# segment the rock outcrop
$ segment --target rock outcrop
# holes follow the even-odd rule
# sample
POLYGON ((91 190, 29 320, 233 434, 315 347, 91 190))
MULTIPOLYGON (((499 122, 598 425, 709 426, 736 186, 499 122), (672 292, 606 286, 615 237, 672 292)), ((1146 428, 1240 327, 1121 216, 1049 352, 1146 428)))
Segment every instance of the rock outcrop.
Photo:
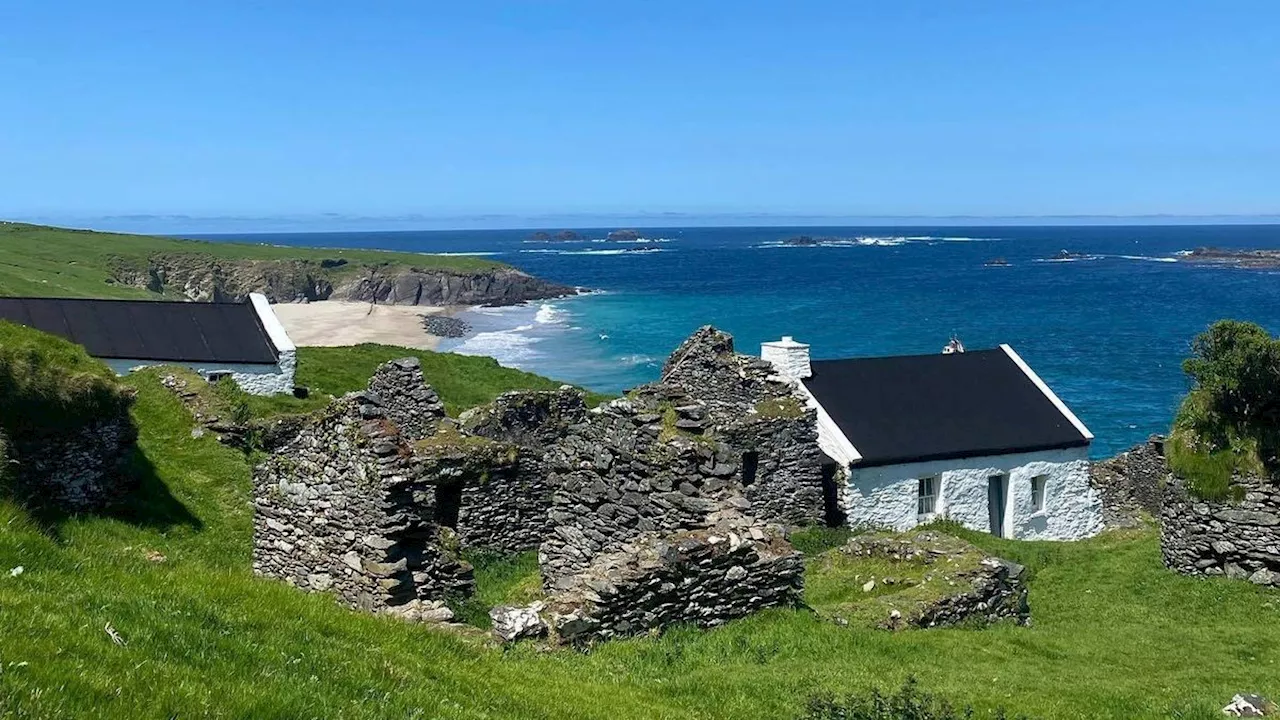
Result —
POLYGON ((1253 477, 1236 477, 1233 484, 1241 493, 1241 500, 1206 501, 1192 496, 1181 479, 1174 476, 1166 484, 1161 519, 1161 547, 1165 565, 1183 574, 1221 576, 1236 579, 1246 579, 1258 585, 1280 587, 1280 487, 1265 479, 1253 477))
POLYGON ((113 269, 113 281, 159 293, 177 294, 194 301, 243 302, 251 292, 260 292, 273 302, 305 302, 331 299, 404 305, 506 305, 576 294, 575 288, 542 280, 516 269, 499 266, 475 271, 386 266, 368 266, 343 260, 238 260, 197 253, 158 253, 141 262, 118 258, 113 269))

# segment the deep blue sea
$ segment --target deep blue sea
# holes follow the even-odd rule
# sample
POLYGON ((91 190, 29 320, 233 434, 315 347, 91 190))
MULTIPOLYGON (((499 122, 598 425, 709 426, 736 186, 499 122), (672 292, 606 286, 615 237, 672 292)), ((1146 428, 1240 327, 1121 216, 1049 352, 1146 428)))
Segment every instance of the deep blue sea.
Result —
POLYGON ((1166 429, 1187 384, 1179 367, 1192 337, 1215 319, 1229 317, 1254 321, 1280 332, 1280 272, 1197 266, 1177 262, 1177 253, 1197 247, 1280 248, 1280 225, 1267 226, 698 228, 641 230, 648 242, 620 244, 603 241, 608 230, 579 230, 586 240, 575 243, 530 242, 531 231, 356 232, 219 236, 213 238, 287 245, 376 248, 403 251, 484 254, 547 278, 600 291, 580 298, 469 313, 474 335, 445 345, 446 349, 494 356, 503 363, 603 391, 615 392, 655 378, 666 355, 695 328, 708 323, 733 333, 741 352, 758 352, 760 342, 789 334, 810 345, 815 358, 938 352, 954 333, 971 349, 1010 343, 1095 433, 1095 456, 1113 453, 1166 429), (783 247, 779 241, 798 235, 846 238, 814 247, 783 247), (1084 256, 1068 260, 1054 259, 1064 249, 1084 256), (999 256, 1008 267, 985 266, 999 256))

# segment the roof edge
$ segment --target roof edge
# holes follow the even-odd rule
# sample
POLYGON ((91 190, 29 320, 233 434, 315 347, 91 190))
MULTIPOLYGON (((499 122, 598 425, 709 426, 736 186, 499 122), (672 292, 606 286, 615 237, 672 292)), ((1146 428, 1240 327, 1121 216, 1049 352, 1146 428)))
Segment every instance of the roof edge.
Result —
POLYGON ((971 451, 928 454, 930 455, 908 456, 856 463, 851 466, 853 470, 932 462, 1013 455, 1085 447, 1090 446, 1090 440, 1083 437, 1076 441, 1020 447, 988 448, 971 451))
POLYGON ((1055 407, 1081 434, 1086 441, 1094 440, 1094 435, 1082 422, 1013 349, 1010 345, 1002 343, 999 347, 1037 387, 1055 407))

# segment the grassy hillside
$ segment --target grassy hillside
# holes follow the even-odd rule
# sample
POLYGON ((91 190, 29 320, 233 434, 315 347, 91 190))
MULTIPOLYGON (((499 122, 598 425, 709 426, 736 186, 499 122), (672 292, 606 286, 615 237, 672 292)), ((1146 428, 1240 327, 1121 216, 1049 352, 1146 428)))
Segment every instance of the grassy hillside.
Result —
MULTIPOLYGON (((193 440, 189 415, 153 376, 144 373, 130 379, 140 391, 134 412, 141 429, 143 491, 107 516, 75 518, 44 530, 8 501, 0 506, 0 717, 194 718, 199 717, 502 718, 785 718, 798 716, 812 693, 897 688, 910 673, 926 688, 987 711, 999 705, 1044 718, 1211 718, 1234 691, 1280 692, 1280 594, 1241 583, 1180 577, 1161 567, 1155 533, 1115 534, 1080 543, 1018 543, 972 533, 967 539, 1030 566, 1034 627, 889 633, 830 625, 805 611, 771 611, 710 632, 687 630, 606 645, 586 654, 569 650, 543 654, 525 646, 504 653, 477 639, 348 611, 326 596, 306 594, 251 574, 250 470, 242 455, 207 436, 193 440)), ((526 557, 513 570, 529 571, 526 557)))
MULTIPOLYGON (((147 290, 108 283, 114 257, 138 261, 157 253, 191 253, 226 259, 251 260, 304 260, 347 259, 352 266, 363 264, 471 271, 504 266, 500 263, 473 257, 439 256, 367 250, 324 249, 210 242, 59 228, 0 221, 0 295, 138 298, 152 296, 147 290)), ((345 269, 336 267, 331 273, 340 278, 345 269)), ((355 266, 344 272, 360 272, 355 266)))

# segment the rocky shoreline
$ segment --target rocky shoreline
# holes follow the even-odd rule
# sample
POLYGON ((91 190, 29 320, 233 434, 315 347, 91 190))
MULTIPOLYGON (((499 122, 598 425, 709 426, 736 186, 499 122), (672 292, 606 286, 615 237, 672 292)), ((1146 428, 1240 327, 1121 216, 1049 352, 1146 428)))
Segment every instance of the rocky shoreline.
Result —
POLYGON ((260 292, 273 302, 282 303, 340 300, 398 305, 451 306, 510 306, 534 300, 551 299, 579 294, 578 288, 544 280, 512 267, 499 266, 477 270, 433 269, 352 263, 346 260, 249 260, 227 259, 196 253, 157 253, 142 262, 119 260, 113 269, 112 282, 197 301, 242 302, 252 292, 260 292))

